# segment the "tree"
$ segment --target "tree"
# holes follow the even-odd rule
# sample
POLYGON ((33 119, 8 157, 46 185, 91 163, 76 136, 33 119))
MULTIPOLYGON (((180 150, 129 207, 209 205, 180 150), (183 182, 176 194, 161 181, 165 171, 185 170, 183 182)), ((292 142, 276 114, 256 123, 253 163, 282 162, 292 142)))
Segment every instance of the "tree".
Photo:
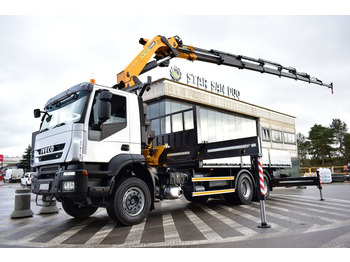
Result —
POLYGON ((350 163, 350 134, 348 133, 346 133, 344 137, 344 144, 343 142, 344 150, 344 162, 346 163, 350 163))
POLYGON ((331 122, 330 129, 332 130, 335 141, 337 144, 338 149, 336 150, 339 152, 337 152, 339 156, 344 156, 345 151, 344 148, 344 142, 346 134, 348 129, 346 123, 341 121, 340 119, 333 119, 332 124, 331 122))
POLYGON ((310 142, 305 136, 304 134, 298 133, 296 137, 297 141, 298 155, 300 159, 302 167, 303 166, 307 166, 309 163, 308 159, 308 155, 310 150, 310 142))
POLYGON ((22 168, 26 171, 29 171, 31 167, 30 162, 31 164, 31 154, 32 148, 29 144, 25 151, 23 155, 22 156, 22 160, 21 158, 19 165, 18 163, 18 168, 22 168))
POLYGON ((325 126, 315 124, 310 130, 308 139, 310 140, 310 152, 313 156, 314 158, 319 159, 321 160, 322 166, 323 164, 324 166, 326 157, 331 158, 332 158, 334 152, 334 148, 332 146, 334 143, 334 137, 331 128, 323 127, 325 126))

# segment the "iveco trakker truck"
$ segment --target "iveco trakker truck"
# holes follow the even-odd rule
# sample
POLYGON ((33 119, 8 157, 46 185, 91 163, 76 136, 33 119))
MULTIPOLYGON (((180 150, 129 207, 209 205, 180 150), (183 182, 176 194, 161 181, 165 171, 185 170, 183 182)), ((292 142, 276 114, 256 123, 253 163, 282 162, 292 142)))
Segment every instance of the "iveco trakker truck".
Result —
MULTIPOLYGON (((259 135, 213 142, 198 141, 198 114, 199 110, 197 106, 177 112, 189 121, 186 129, 172 133, 171 139, 163 143, 153 144, 155 136, 146 115, 146 107, 142 98, 143 94, 149 90, 151 84, 150 77, 147 83, 143 83, 136 77, 158 66, 168 66, 170 60, 175 57, 224 65, 290 78, 333 88, 333 84, 327 84, 305 73, 300 73, 295 69, 265 60, 239 56, 215 50, 207 50, 184 45, 179 37, 166 38, 162 36, 156 36, 152 40, 140 39, 143 49, 128 66, 118 76, 118 83, 113 87, 104 86, 91 81, 76 85, 58 94, 47 102, 43 111, 36 109, 34 113, 36 117, 42 117, 40 129, 35 138, 34 151, 34 163, 37 173, 32 182, 32 192, 49 202, 54 198, 61 202, 66 213, 74 217, 84 218, 90 216, 100 207, 105 207, 111 219, 124 225, 131 225, 139 223, 144 220, 153 208, 156 199, 175 199, 184 195, 188 201, 204 202, 210 197, 223 197, 230 202, 249 204, 255 195, 258 182, 252 173, 257 156, 262 153, 259 135), (208 168, 205 163, 227 157, 246 158, 251 164, 223 168, 208 168), (147 62, 154 56, 154 61, 147 62)), ((264 168, 266 188, 271 187, 271 175, 277 168, 271 163, 264 168)))

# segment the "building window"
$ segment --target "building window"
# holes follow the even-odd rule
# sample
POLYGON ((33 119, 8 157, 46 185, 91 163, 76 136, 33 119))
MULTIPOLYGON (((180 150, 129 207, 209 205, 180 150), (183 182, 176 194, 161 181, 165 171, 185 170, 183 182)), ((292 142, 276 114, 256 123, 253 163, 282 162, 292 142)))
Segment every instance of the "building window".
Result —
POLYGON ((270 129, 266 128, 262 128, 262 140, 267 141, 271 141, 270 133, 270 129))
POLYGON ((286 132, 284 132, 284 142, 290 144, 295 144, 296 142, 296 138, 295 134, 286 132))
POLYGON ((183 124, 182 113, 180 113, 172 115, 172 131, 175 132, 183 131, 183 124))
POLYGON ((192 107, 189 103, 167 99, 164 99, 159 101, 148 104, 147 109, 147 117, 151 122, 151 128, 155 131, 155 135, 168 134, 168 133, 184 131, 185 130, 189 130, 194 128, 194 123, 192 107), (188 109, 190 111, 183 111, 188 109))
POLYGON ((282 131, 272 130, 272 140, 273 142, 277 142, 281 143, 283 142, 282 137, 282 131))
POLYGON ((165 116, 167 117, 162 117, 161 120, 161 132, 162 134, 166 134, 171 133, 171 120, 170 116, 165 116))
POLYGON ((187 111, 185 112, 184 113, 184 130, 189 130, 194 128, 193 113, 193 111, 187 111))
POLYGON ((158 117, 157 119, 151 120, 151 127, 152 129, 155 133, 155 135, 160 135, 160 120, 158 117))
POLYGON ((256 136, 257 134, 256 124, 256 120, 249 118, 235 115, 228 113, 218 112, 218 111, 200 107, 199 114, 199 128, 198 132, 199 142, 216 142, 247 137, 256 136))
POLYGON ((192 104, 191 106, 190 104, 185 102, 175 101, 169 99, 165 99, 165 110, 164 114, 169 114, 174 113, 180 111, 181 111, 192 108, 192 104))

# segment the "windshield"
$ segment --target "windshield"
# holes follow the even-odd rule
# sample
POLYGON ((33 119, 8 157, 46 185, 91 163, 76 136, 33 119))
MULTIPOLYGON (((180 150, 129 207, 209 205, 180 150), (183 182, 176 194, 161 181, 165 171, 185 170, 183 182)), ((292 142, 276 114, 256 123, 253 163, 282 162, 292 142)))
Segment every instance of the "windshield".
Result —
POLYGON ((47 112, 43 120, 40 132, 43 132, 56 127, 64 125, 70 123, 74 123, 80 121, 86 104, 87 96, 90 93, 87 91, 80 91, 73 94, 68 97, 63 99, 48 106, 47 107, 47 112))

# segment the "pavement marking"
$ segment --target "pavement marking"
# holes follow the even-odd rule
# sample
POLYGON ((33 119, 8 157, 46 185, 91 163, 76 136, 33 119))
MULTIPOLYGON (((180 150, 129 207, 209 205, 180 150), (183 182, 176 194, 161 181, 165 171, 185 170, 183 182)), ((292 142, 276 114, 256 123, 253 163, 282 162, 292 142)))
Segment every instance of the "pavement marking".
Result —
POLYGON ((206 238, 208 240, 222 240, 222 237, 217 233, 213 230, 202 220, 194 213, 190 210, 184 210, 184 212, 186 215, 192 222, 197 228, 206 238))
MULTIPOLYGON (((125 229, 117 226, 113 221, 106 221, 107 215, 105 209, 99 209, 97 214, 81 222, 78 219, 73 227, 65 227, 66 221, 69 216, 63 213, 49 217, 43 216, 23 219, 21 222, 11 221, 10 229, 0 233, 0 241, 10 245, 36 247, 158 247, 181 246, 189 246, 216 243, 225 243, 256 239, 267 239, 289 235, 304 234, 340 228, 350 226, 350 220, 348 214, 349 201, 340 201, 336 203, 332 200, 322 202, 318 205, 318 198, 290 195, 290 199, 286 196, 273 195, 266 203, 267 222, 273 227, 269 229, 260 229, 256 226, 261 224, 259 203, 253 201, 251 205, 229 206, 220 201, 204 204, 191 203, 182 199, 171 201, 166 201, 159 203, 160 212, 148 217, 143 223, 125 229), (148 238, 141 239, 145 231, 147 222, 156 223, 158 220, 163 222, 155 228, 159 234, 164 234, 164 238, 158 238, 157 242, 149 242, 148 238), (178 229, 185 220, 189 220, 187 226, 199 231, 203 238, 183 236, 189 233, 178 229), (39 237, 61 226, 65 231, 44 243, 44 238, 39 237), (125 232, 125 237, 119 241, 107 237, 114 232, 125 232), (326 223, 321 224, 303 220, 304 215, 309 218, 315 216, 315 218, 326 223), (276 219, 287 221, 296 225, 293 229, 285 226, 276 219), (237 231, 232 234, 222 234, 228 227, 237 231), (300 217, 288 217, 291 212, 300 217), (41 242, 31 241, 37 238, 41 238, 41 242), (343 219, 335 219, 331 216, 343 217, 343 219), (15 239, 16 235, 24 235, 19 239, 15 239), (83 235, 88 235, 89 239, 83 239, 83 235), (274 218, 273 222, 269 222, 269 217, 274 218), (217 218, 221 223, 214 224, 217 218), (305 211, 312 211, 311 215, 305 211), (89 231, 90 235, 83 233, 89 231), (243 235, 237 236, 238 232, 243 235), (321 217, 314 214, 321 214, 321 217), (82 240, 78 239, 82 235, 82 240), (96 224, 96 228, 92 225, 96 224)), ((323 247, 349 247, 350 233, 346 233, 326 243, 323 247)))
POLYGON ((127 245, 134 244, 140 244, 142 236, 146 223, 146 221, 143 221, 142 223, 132 226, 132 227, 125 241, 126 246, 127 245))
POLYGON ((335 208, 323 205, 321 206, 316 204, 303 202, 302 203, 297 201, 290 200, 282 198, 279 198, 278 201, 280 201, 276 204, 287 205, 292 206, 290 203, 298 204, 293 206, 294 207, 301 209, 306 209, 309 211, 311 211, 324 214, 337 216, 339 217, 348 218, 349 216, 349 214, 344 214, 338 213, 341 212, 349 213, 350 211, 343 208, 335 208), (332 212, 326 209, 334 210, 338 212, 336 212, 332 212), (311 207, 316 207, 314 208, 309 208, 311 207), (308 207, 303 207, 306 206, 308 207))
MULTIPOLYGON (((350 209, 346 210, 348 209, 344 209, 344 206, 347 206, 346 204, 340 204, 335 206, 341 206, 339 207, 335 207, 331 205, 335 205, 337 203, 330 203, 327 201, 322 201, 321 203, 323 204, 316 204, 317 202, 316 201, 308 200, 292 200, 287 197, 279 196, 277 197, 272 197, 274 198, 278 198, 279 201, 282 201, 290 203, 294 203, 299 205, 301 204, 309 206, 313 206, 318 208, 322 207, 323 208, 329 209, 337 211, 346 212, 350 212, 350 209)), ((350 203, 348 206, 350 208, 350 203)), ((318 203, 320 203, 321 202, 318 200, 319 201, 318 203)))
POLYGON ((246 236, 252 236, 258 234, 257 232, 249 228, 243 226, 237 222, 205 206, 201 205, 200 204, 200 208, 201 208, 206 212, 217 218, 229 226, 233 229, 237 231, 246 236))
MULTIPOLYGON (((271 207, 271 208, 279 210, 285 212, 290 212, 296 215, 301 216, 302 216, 319 220, 326 222, 335 223, 341 221, 337 219, 326 218, 328 217, 316 216, 312 217, 312 214, 303 212, 300 211, 287 209, 282 207, 272 206, 271 207)), ((277 203, 275 204, 282 205, 288 207, 292 207, 299 208, 299 206, 291 205, 293 204, 281 203, 277 203)))
POLYGON ((335 223, 327 225, 314 225, 305 231, 305 233, 309 233, 321 231, 325 231, 326 230, 338 228, 348 226, 350 225, 350 219, 347 220, 343 221, 342 221, 335 223))
POLYGON ((47 243, 48 246, 55 246, 59 245, 70 237, 74 235, 84 228, 84 227, 88 226, 91 222, 95 220, 95 218, 94 217, 90 217, 72 228, 64 232, 60 235, 49 241, 47 243))
POLYGON ((322 248, 350 248, 350 232, 349 232, 347 233, 346 233, 319 247, 322 248))
POLYGON ((279 195, 273 195, 273 197, 278 197, 290 199, 293 198, 298 198, 302 201, 311 201, 313 200, 319 202, 325 203, 329 203, 333 205, 338 205, 342 206, 346 205, 350 206, 350 200, 338 199, 336 199, 325 197, 325 201, 320 201, 320 197, 312 196, 307 196, 293 195, 285 194, 281 195, 277 194, 279 195))
POLYGON ((100 244, 107 235, 113 230, 116 225, 116 223, 112 220, 111 220, 105 225, 93 236, 84 244, 89 245, 96 245, 100 244))
MULTIPOLYGON (((256 225, 260 225, 261 223, 260 213, 260 209, 256 208, 254 210, 256 213, 257 211, 259 215, 257 217, 241 211, 238 211, 228 206, 222 205, 218 205, 221 207, 235 214, 243 217, 254 222, 256 225)), ((276 230, 281 232, 285 232, 289 231, 288 229, 271 222, 267 221, 271 226, 273 230, 276 230)), ((245 206, 246 205, 241 205, 240 207, 244 208, 245 206)), ((269 230, 271 230, 270 228, 269 230)))
MULTIPOLYGON (((272 206, 267 206, 266 204, 266 209, 270 209, 267 211, 266 210, 267 215, 267 219, 269 217, 274 217, 281 220, 288 221, 292 222, 299 225, 305 223, 305 221, 288 216, 283 215, 276 212, 269 210, 271 209, 275 209, 279 210, 279 209, 272 206)), ((251 204, 255 206, 259 206, 260 204, 255 202, 251 204)), ((248 206, 243 207, 249 209, 253 210, 253 208, 249 206, 248 206)), ((268 220, 267 222, 269 222, 268 220)))
POLYGON ((175 226, 175 224, 172 216, 169 210, 165 211, 162 210, 163 219, 163 223, 164 233, 165 242, 172 242, 181 241, 181 239, 175 226))

